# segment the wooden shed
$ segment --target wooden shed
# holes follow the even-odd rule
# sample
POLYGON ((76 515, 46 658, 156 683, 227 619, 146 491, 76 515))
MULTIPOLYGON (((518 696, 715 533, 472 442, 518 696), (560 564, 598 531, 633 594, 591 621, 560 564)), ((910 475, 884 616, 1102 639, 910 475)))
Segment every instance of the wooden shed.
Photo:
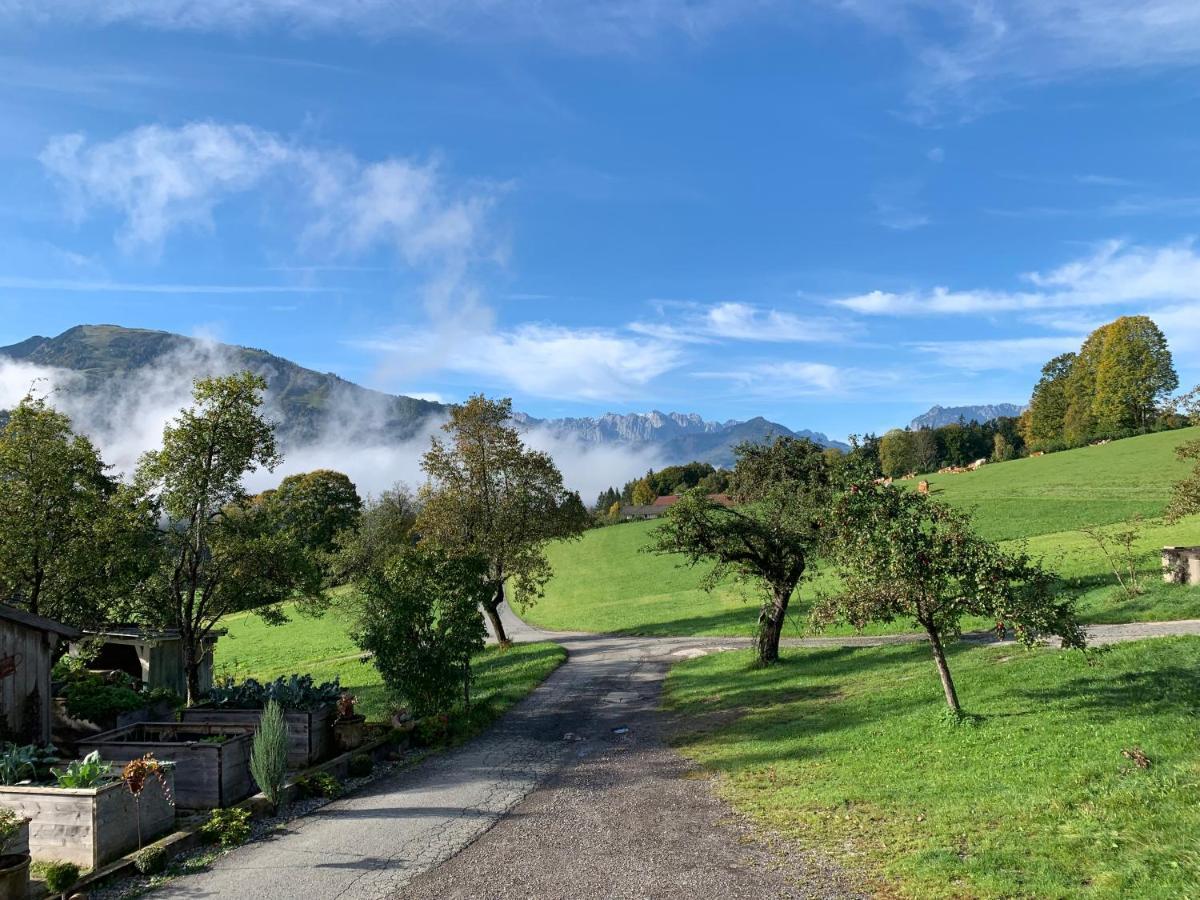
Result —
POLYGON ((19 743, 48 743, 51 738, 51 691, 50 680, 55 648, 60 639, 75 640, 82 635, 77 629, 5 604, 0 604, 0 740, 13 740, 19 743))
MULTIPOLYGON (((184 646, 178 629, 155 629, 138 626, 111 625, 95 629, 86 629, 85 634, 93 645, 98 638, 100 643, 99 653, 89 664, 89 668, 119 670, 145 683, 148 688, 167 688, 182 696, 186 696, 186 677, 184 665, 184 646)), ((219 629, 210 633, 205 639, 199 671, 199 691, 205 695, 213 685, 213 649, 218 638, 227 632, 219 629)), ((72 644, 71 655, 79 655, 82 645, 72 644)))

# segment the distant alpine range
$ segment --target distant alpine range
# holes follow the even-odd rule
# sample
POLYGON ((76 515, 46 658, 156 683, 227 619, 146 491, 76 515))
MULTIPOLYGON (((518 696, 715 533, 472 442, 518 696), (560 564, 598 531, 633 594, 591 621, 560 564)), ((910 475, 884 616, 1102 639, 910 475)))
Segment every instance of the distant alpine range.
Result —
MULTIPOLYGON (((120 409, 120 403, 111 402, 123 390, 138 389, 156 367, 194 375, 245 368, 263 375, 268 384, 268 408, 278 422, 278 437, 283 450, 317 440, 331 428, 349 429, 368 438, 397 441, 409 440, 447 412, 446 404, 368 389, 332 374, 317 372, 263 350, 210 342, 167 332, 107 325, 78 325, 55 337, 35 336, 0 350, 0 357, 79 373, 79 381, 65 389, 96 396, 99 408, 120 409)), ((762 442, 779 436, 806 437, 825 447, 848 448, 820 433, 807 430, 795 431, 759 416, 747 421, 712 422, 692 414, 652 412, 644 413, 610 413, 597 417, 537 419, 518 412, 513 418, 523 428, 544 428, 561 438, 573 438, 585 444, 652 448, 665 465, 698 460, 721 466, 732 465, 734 447, 745 441, 762 442)))
POLYGON ((913 430, 919 430, 923 428, 936 428, 962 421, 966 423, 974 421, 982 424, 998 418, 1020 416, 1025 406, 1009 403, 999 403, 1001 404, 945 407, 937 405, 912 420, 909 427, 913 430))

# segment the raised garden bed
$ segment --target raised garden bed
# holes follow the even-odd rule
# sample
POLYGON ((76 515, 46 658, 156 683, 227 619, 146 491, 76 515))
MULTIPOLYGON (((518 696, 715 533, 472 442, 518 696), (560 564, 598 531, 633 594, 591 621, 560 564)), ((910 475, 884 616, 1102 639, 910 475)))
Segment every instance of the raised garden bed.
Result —
MULTIPOLYGON (((124 783, 119 780, 99 787, 72 789, 40 785, 0 786, 0 804, 30 819, 28 834, 29 850, 34 859, 65 860, 87 868, 96 868, 138 847, 138 804, 124 783)), ((173 829, 176 813, 157 778, 150 778, 143 789, 140 801, 141 840, 146 843, 173 829)), ((163 773, 168 789, 172 789, 174 773, 170 768, 163 773)))
POLYGON ((250 795, 254 789, 254 782, 248 770, 253 728, 188 722, 160 722, 139 724, 105 733, 81 742, 78 747, 83 754, 96 750, 106 760, 123 763, 152 752, 156 759, 175 762, 175 800, 180 809, 212 809, 231 805, 250 795))
MULTIPOLYGON (((331 750, 331 723, 336 710, 331 703, 310 711, 290 710, 285 712, 288 735, 288 766, 294 768, 306 768, 317 763, 328 756, 331 750)), ((256 729, 262 714, 262 709, 240 709, 199 706, 181 710, 181 715, 183 723, 204 723, 224 726, 229 725, 256 729)))

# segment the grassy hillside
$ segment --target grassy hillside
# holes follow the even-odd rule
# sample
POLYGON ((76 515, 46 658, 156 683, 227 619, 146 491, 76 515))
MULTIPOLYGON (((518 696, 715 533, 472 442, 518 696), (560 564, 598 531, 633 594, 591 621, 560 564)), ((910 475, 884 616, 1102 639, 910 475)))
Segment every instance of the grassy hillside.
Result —
MULTIPOLYGON (((1156 550, 1165 544, 1200 543, 1200 516, 1169 527, 1160 523, 1147 526, 1140 545, 1151 590, 1132 601, 1120 594, 1096 546, 1076 530, 1082 525, 1115 523, 1134 511, 1154 516, 1163 509, 1172 483, 1187 469, 1172 454, 1178 443, 1200 437, 1200 429, 1194 428, 985 467, 974 473, 929 478, 940 499, 973 511, 982 533, 1001 540, 1022 539, 1069 580, 1085 622, 1107 622, 1200 617, 1200 590, 1164 585, 1154 577, 1160 568, 1156 550)), ((556 574, 543 598, 525 614, 531 622, 550 629, 628 632, 650 634, 750 635, 754 628, 754 601, 747 602, 744 589, 730 585, 706 594, 699 586, 704 569, 680 568, 676 559, 642 553, 655 522, 636 522, 590 531, 580 541, 552 546, 549 555, 556 574)), ((803 584, 794 605, 795 615, 787 634, 798 635, 812 597, 835 584, 826 572, 803 584)), ((879 632, 897 630, 895 625, 874 629, 879 632)), ((982 620, 968 625, 987 627, 982 620)))
MULTIPOLYGON (((227 617, 222 623, 230 633, 218 641, 215 652, 216 675, 267 680, 294 673, 310 673, 318 682, 337 679, 358 698, 358 711, 373 721, 387 720, 394 705, 374 666, 363 658, 349 636, 345 617, 335 608, 321 618, 305 617, 289 608, 290 622, 272 627, 250 612, 227 617)), ((525 696, 565 659, 565 651, 556 644, 546 642, 517 645, 505 652, 489 646, 472 661, 476 680, 472 692, 477 711, 472 723, 479 727, 525 696)))
POLYGON ((784 652, 782 666, 752 670, 749 652, 716 654, 676 665, 667 682, 667 707, 681 714, 683 752, 722 775, 721 791, 736 807, 770 829, 884 878, 886 897, 1200 897, 1200 859, 1195 836, 1200 830, 1200 728, 1194 711, 1200 703, 1200 638, 1175 638, 1123 644, 1098 653, 956 648, 950 661, 966 708, 983 719, 973 726, 944 724, 944 702, 928 649, 921 646, 784 652), (1137 747, 1147 755, 1151 766, 1140 769, 1121 753, 1137 747))
POLYGON ((1086 526, 1117 522, 1133 514, 1156 515, 1165 507, 1172 485, 1190 470, 1187 464, 1175 458, 1174 449, 1183 443, 1200 438, 1200 428, 1191 428, 1117 441, 1108 444, 985 466, 971 473, 926 476, 939 498, 975 513, 977 528, 987 537, 1001 540, 1067 531, 1086 526))

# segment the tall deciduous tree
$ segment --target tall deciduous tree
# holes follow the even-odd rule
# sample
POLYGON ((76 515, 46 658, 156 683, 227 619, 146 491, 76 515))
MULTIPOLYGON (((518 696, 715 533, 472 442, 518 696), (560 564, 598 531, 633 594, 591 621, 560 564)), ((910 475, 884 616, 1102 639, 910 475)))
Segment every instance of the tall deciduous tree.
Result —
POLYGON ((915 437, 913 432, 903 429, 894 429, 884 434, 880 441, 879 454, 881 468, 884 475, 890 477, 897 477, 915 471, 917 467, 915 437))
POLYGON ((109 477, 97 449, 85 436, 74 434, 68 418, 48 405, 44 398, 27 395, 12 412, 0 435, 0 599, 77 626, 94 625, 108 617, 115 605, 127 599, 147 572, 147 550, 153 527, 152 511, 128 489, 109 477))
POLYGON ((1058 445, 1063 439, 1066 418, 1069 401, 1067 390, 1068 379, 1076 354, 1072 352, 1058 355, 1043 366, 1041 378, 1034 389, 1028 410, 1026 443, 1039 448, 1058 445))
POLYGON ((560 472, 548 454, 525 447, 511 421, 511 400, 492 401, 479 394, 451 410, 449 421, 443 426, 449 441, 434 437, 421 465, 430 479, 419 494, 423 505, 417 527, 422 539, 454 555, 479 557, 487 561, 486 579, 492 593, 483 608, 500 643, 509 643, 498 612, 505 598, 505 586, 511 579, 517 603, 528 605, 536 600, 553 572, 543 550, 549 541, 578 537, 587 526, 587 513, 579 497, 565 488, 560 472))
POLYGON ((1147 429, 1156 417, 1159 405, 1178 387, 1178 379, 1165 335, 1148 316, 1123 316, 1099 330, 1102 342, 1095 368, 1095 396, 1093 402, 1093 414, 1099 430, 1107 435, 1147 429))
POLYGON ((962 711, 945 654, 945 644, 959 635, 961 618, 969 614, 995 619, 999 631, 1011 627, 1019 639, 1031 645, 1043 634, 1058 635, 1066 647, 1082 647, 1085 639, 1068 603, 1058 600, 1054 594, 1057 579, 1023 551, 1007 551, 975 534, 966 515, 921 494, 885 486, 861 477, 834 500, 832 516, 837 538, 832 543, 843 577, 844 591, 819 603, 813 615, 817 625, 843 619, 860 628, 871 622, 910 618, 926 631, 949 708, 957 714, 962 711))
POLYGON ((199 672, 205 640, 224 614, 251 609, 271 622, 283 621, 279 604, 297 594, 315 602, 320 596, 320 573, 310 553, 288 533, 275 528, 260 506, 250 503, 242 480, 260 467, 270 471, 280 462, 272 424, 260 415, 261 393, 267 387, 263 378, 248 372, 196 381, 192 404, 164 428, 162 449, 144 454, 138 466, 137 483, 158 504, 164 520, 160 533, 161 568, 156 581, 157 595, 146 611, 179 629, 183 645, 188 704, 196 703, 199 693, 199 672))
POLYGON ((342 582, 365 577, 369 572, 380 571, 398 556, 411 548, 416 542, 414 531, 419 507, 416 497, 405 485, 398 484, 377 497, 369 498, 359 518, 358 528, 342 530, 335 538, 337 551, 334 563, 334 576, 342 582))
POLYGON ((323 567, 331 571, 334 567, 331 555, 336 551, 335 538, 340 532, 356 530, 358 524, 362 501, 353 482, 344 473, 323 469, 286 476, 277 488, 259 495, 259 500, 275 525, 284 530, 323 561, 323 567))
POLYGON ((805 439, 780 438, 770 445, 743 444, 736 449, 737 459, 731 478, 731 491, 737 505, 734 509, 710 501, 697 491, 686 493, 667 513, 647 549, 657 553, 682 554, 690 564, 714 563, 703 582, 709 590, 729 575, 760 588, 762 595, 758 619, 757 648, 759 664, 767 665, 778 659, 778 650, 789 602, 825 534, 823 529, 831 488, 830 465, 820 447, 805 439))

